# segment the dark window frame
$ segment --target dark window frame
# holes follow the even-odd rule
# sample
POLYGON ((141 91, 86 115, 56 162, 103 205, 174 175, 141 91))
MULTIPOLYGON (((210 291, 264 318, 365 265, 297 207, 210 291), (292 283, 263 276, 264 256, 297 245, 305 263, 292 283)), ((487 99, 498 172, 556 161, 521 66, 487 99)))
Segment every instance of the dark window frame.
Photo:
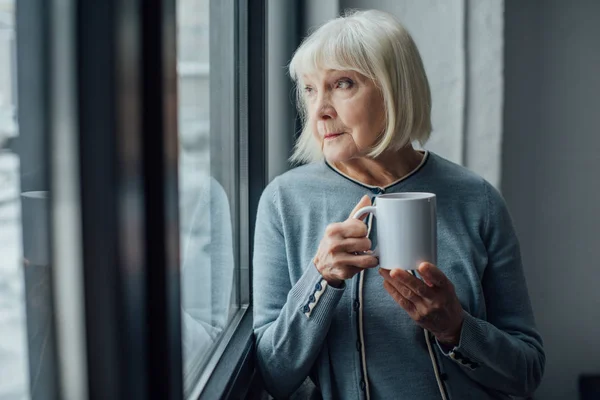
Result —
POLYGON ((77 42, 76 54, 80 157, 83 254, 89 398, 182 398, 182 374, 178 253, 179 249, 177 167, 176 50, 175 0, 108 0, 102 1, 82 0, 77 2, 76 22, 77 42))

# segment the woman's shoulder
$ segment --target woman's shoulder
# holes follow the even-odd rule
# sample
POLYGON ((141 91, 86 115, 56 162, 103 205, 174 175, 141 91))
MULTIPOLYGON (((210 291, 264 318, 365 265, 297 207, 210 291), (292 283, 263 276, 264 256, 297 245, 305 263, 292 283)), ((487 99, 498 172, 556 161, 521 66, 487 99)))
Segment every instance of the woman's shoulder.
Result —
POLYGON ((484 179, 482 176, 464 166, 454 162, 438 154, 429 151, 429 161, 432 165, 432 169, 435 176, 443 179, 455 181, 456 180, 464 182, 466 184, 474 184, 476 185, 481 184, 484 179))
POLYGON ((316 162, 291 168, 291 169, 275 177, 267 186, 265 190, 268 191, 275 191, 283 189, 288 190, 299 190, 301 191, 314 185, 318 185, 329 171, 324 162, 316 162))
POLYGON ((319 163, 318 162, 295 167, 277 176, 271 180, 263 190, 261 197, 263 201, 269 201, 275 204, 280 203, 282 199, 293 198, 306 198, 306 193, 312 193, 320 188, 324 187, 323 179, 328 173, 325 162, 319 163))
POLYGON ((482 194, 490 190, 495 190, 492 184, 479 174, 463 166, 434 153, 430 153, 428 163, 430 163, 429 175, 429 179, 436 182, 441 188, 445 188, 449 191, 468 192, 482 194))
POLYGON ((294 167, 283 173, 277 177, 282 184, 295 184, 299 182, 314 182, 317 178, 322 177, 324 173, 328 171, 328 169, 324 161, 319 161, 294 167))
POLYGON ((443 198, 450 204, 456 207, 461 208, 475 212, 478 210, 488 214, 491 211, 506 208, 505 200, 499 190, 492 184, 482 176, 466 167, 453 162, 439 155, 433 154, 430 159, 431 163, 428 176, 428 180, 432 185, 438 197, 443 198))

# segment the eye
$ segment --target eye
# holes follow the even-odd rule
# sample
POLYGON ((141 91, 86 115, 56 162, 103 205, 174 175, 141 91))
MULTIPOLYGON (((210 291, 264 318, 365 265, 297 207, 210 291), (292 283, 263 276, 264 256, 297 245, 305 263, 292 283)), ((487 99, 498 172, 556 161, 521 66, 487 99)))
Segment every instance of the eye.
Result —
POLYGON ((354 83, 351 79, 347 78, 342 78, 344 79, 341 79, 336 82, 336 87, 342 89, 349 89, 353 87, 354 83))
POLYGON ((304 86, 303 91, 305 94, 309 95, 313 93, 314 93, 314 89, 310 86, 304 86))

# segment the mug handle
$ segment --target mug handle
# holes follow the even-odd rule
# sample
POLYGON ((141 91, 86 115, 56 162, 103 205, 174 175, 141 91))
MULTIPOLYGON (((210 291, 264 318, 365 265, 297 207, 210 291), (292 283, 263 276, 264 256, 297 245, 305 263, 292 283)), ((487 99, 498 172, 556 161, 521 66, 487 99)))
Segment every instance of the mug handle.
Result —
MULTIPOLYGON (((355 213, 353 217, 354 219, 358 219, 364 215, 368 213, 372 213, 375 218, 377 216, 376 211, 376 206, 367 206, 360 209, 355 213)), ((373 251, 372 255, 375 257, 379 257, 379 246, 377 246, 373 251)))

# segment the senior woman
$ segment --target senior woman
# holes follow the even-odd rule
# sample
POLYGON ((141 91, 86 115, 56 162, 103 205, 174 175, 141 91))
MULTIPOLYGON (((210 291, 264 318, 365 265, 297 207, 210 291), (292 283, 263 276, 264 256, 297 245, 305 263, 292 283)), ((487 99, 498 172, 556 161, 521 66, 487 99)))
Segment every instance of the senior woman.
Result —
POLYGON ((292 159, 306 163, 279 176, 267 186, 259 202, 254 247, 254 328, 257 346, 257 365, 268 391, 276 398, 289 397, 309 375, 325 399, 497 399, 531 395, 541 380, 545 359, 540 336, 536 329, 521 262, 519 246, 505 203, 499 193, 481 177, 431 152, 415 150, 413 141, 424 143, 430 135, 430 91, 420 56, 411 36, 391 15, 377 11, 357 12, 329 21, 305 39, 295 53, 288 69, 298 88, 298 103, 305 122, 292 159), (423 263, 417 268, 418 276, 399 269, 383 270, 370 250, 374 245, 370 225, 351 217, 355 211, 375 200, 378 193, 431 192, 437 195, 438 221, 438 265, 423 263))

